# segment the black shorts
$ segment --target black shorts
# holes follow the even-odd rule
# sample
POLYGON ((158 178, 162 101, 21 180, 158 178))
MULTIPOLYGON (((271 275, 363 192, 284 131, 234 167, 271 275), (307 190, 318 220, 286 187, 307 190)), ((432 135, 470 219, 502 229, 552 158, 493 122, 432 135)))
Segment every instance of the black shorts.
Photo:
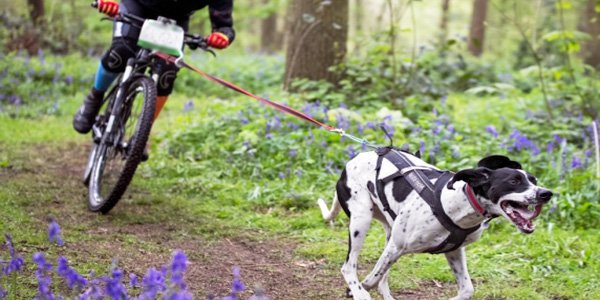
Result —
MULTIPOLYGON (((110 47, 103 56, 101 62, 104 68, 109 71, 115 73, 120 73, 124 71, 128 59, 134 57, 139 48, 137 41, 140 33, 140 29, 129 24, 119 22, 115 22, 113 26, 113 32, 112 43, 110 47)), ((175 65, 164 62, 159 65, 159 79, 157 85, 157 91, 159 96, 163 96, 168 95, 172 92, 178 69, 175 65)), ((134 0, 122 0, 120 6, 120 12, 126 12, 147 19, 157 19, 160 14, 143 6, 134 0)), ((186 32, 189 24, 189 16, 185 16, 174 19, 186 32)))

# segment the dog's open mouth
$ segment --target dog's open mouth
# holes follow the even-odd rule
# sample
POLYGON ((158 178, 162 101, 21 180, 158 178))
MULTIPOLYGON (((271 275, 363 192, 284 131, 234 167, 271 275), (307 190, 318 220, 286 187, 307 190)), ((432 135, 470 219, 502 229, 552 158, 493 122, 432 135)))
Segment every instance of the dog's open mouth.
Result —
POLYGON ((527 234, 531 233, 535 230, 535 226, 532 221, 539 215, 542 209, 542 204, 534 205, 528 205, 514 201, 508 200, 504 200, 500 205, 502 209, 514 224, 518 227, 520 231, 527 234))

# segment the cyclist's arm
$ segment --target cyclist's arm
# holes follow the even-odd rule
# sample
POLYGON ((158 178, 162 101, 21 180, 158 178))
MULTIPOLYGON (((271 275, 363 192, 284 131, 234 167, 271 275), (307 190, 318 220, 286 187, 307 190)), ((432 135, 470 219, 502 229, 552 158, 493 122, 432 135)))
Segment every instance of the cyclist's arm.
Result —
POLYGON ((220 32, 226 35, 230 44, 235 38, 235 32, 233 28, 233 20, 232 16, 233 6, 233 0, 213 0, 209 2, 209 12, 210 18, 212 25, 212 31, 220 32))

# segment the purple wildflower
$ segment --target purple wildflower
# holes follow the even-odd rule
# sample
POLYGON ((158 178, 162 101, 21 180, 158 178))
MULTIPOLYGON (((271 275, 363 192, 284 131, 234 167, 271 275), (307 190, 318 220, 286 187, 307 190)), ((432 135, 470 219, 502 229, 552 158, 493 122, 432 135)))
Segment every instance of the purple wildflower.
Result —
POLYGON ((52 265, 46 262, 45 258, 43 253, 38 253, 33 254, 33 261, 39 266, 35 273, 38 281, 38 295, 33 299, 38 300, 38 299, 49 300, 54 299, 54 295, 52 293, 50 288, 51 284, 51 278, 48 273, 52 270, 52 265))
POLYGON ((354 147, 353 145, 349 145, 346 149, 345 151, 349 157, 350 158, 354 158, 356 156, 356 152, 354 147))
POLYGON ((547 151, 548 153, 552 153, 554 149, 554 145, 555 146, 553 141, 551 141, 547 143, 547 151))
POLYGON ((129 275, 130 283, 130 287, 137 287, 139 285, 139 281, 138 276, 134 273, 130 273, 129 275))
POLYGON ((285 179, 286 175, 284 174, 286 173, 280 172, 279 171, 278 176, 280 179, 285 179))
POLYGON ((143 300, 151 300, 155 299, 158 293, 166 290, 165 279, 164 272, 159 271, 154 268, 150 268, 147 272, 147 274, 143 277, 142 282, 142 292, 138 299, 143 300))
POLYGON ((296 149, 290 149, 288 153, 288 156, 292 158, 296 157, 298 153, 298 150, 296 149))
POLYGON ((121 281, 123 277, 123 273, 119 268, 114 268, 112 271, 111 277, 106 279, 106 295, 113 299, 123 299, 127 300, 129 298, 127 291, 125 287, 121 281))
POLYGON ((300 178, 303 174, 303 173, 302 169, 298 169, 295 171, 295 175, 300 178))
POLYGON ((420 142, 419 151, 419 152, 422 157, 425 153, 426 149, 425 142, 423 141, 420 142))
POLYGON ((240 268, 238 267, 234 267, 233 270, 233 274, 234 278, 232 284, 232 290, 231 295, 224 298, 222 299, 225 300, 236 300, 238 294, 245 290, 245 286, 243 282, 241 281, 240 276, 240 268))
POLYGON ((1 286, 0 287, 0 299, 5 299, 8 295, 8 293, 3 290, 1 286))
POLYGON ((496 126, 490 125, 489 124, 486 128, 486 132, 490 133, 494 138, 498 138, 499 135, 495 127, 496 126))
POLYGON ((93 272, 90 275, 90 285, 85 291, 85 292, 80 295, 78 299, 80 300, 95 299, 93 300, 99 299, 103 299, 105 298, 104 289, 102 288, 104 281, 100 278, 95 278, 95 276, 93 272))
POLYGON ((193 100, 190 100, 185 103, 183 108, 183 112, 189 112, 193 110, 195 106, 193 100))
POLYGON ((185 290, 186 288, 183 277, 186 270, 187 264, 187 258, 184 252, 180 250, 174 251, 173 259, 171 265, 171 281, 181 290, 185 290))
POLYGON ((87 280, 81 275, 76 271, 70 267, 69 267, 67 259, 63 256, 59 256, 57 262, 57 271, 58 275, 64 279, 67 283, 69 289, 77 288, 81 289, 87 285, 87 280))
POLYGON ((512 145, 509 145, 508 148, 509 151, 515 151, 530 150, 532 155, 538 155, 540 152, 539 148, 530 140, 523 134, 519 130, 515 129, 508 138, 513 141, 512 145))
POLYGON ((49 242, 56 242, 58 246, 63 246, 64 242, 61 237, 61 231, 60 227, 56 221, 52 220, 49 224, 48 229, 49 242))
POLYGON ((6 276, 10 275, 13 272, 18 271, 22 268, 24 264, 24 260, 22 256, 17 254, 14 248, 12 240, 12 236, 8 234, 5 234, 6 244, 9 250, 10 256, 11 258, 7 265, 2 268, 2 274, 6 276))
POLYGON ((580 158, 574 155, 573 156, 571 163, 571 169, 573 170, 577 169, 581 169, 582 167, 582 163, 580 158))

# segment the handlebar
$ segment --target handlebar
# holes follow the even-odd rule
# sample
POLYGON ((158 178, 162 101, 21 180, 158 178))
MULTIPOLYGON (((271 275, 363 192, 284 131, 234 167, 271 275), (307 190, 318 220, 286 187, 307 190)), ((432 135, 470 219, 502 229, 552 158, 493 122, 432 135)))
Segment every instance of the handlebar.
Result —
MULTIPOLYGON (((215 55, 213 51, 209 47, 207 42, 205 38, 199 35, 184 33, 184 43, 192 50, 201 49, 215 55)), ((142 23, 147 19, 128 13, 123 13, 119 12, 114 18, 106 18, 111 20, 129 24, 138 28, 142 28, 141 27, 140 23, 142 23)), ((91 4, 91 7, 98 8, 98 2, 94 0, 91 4)))

